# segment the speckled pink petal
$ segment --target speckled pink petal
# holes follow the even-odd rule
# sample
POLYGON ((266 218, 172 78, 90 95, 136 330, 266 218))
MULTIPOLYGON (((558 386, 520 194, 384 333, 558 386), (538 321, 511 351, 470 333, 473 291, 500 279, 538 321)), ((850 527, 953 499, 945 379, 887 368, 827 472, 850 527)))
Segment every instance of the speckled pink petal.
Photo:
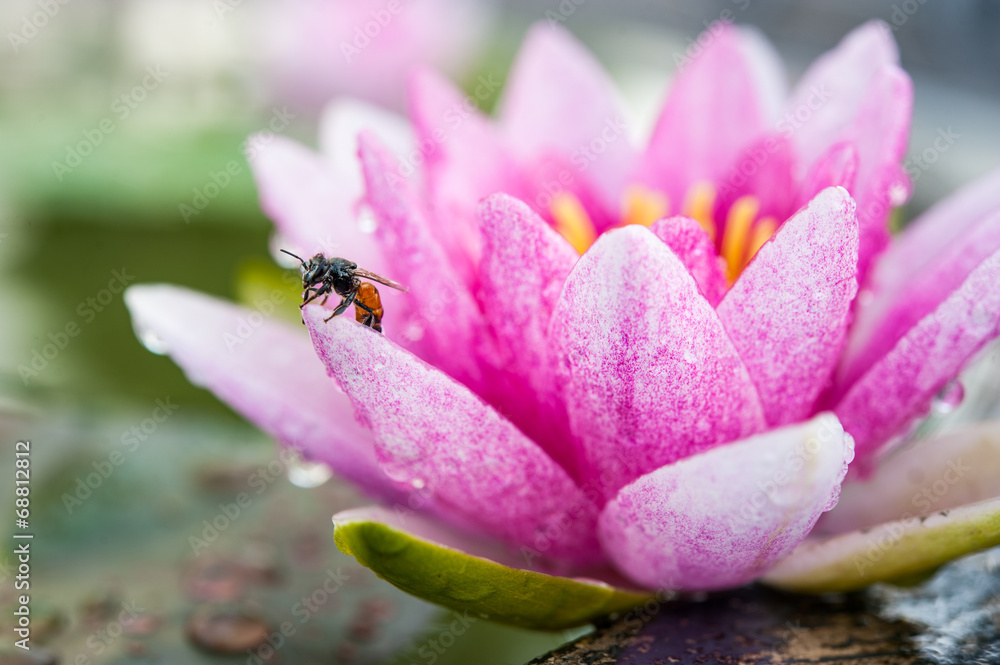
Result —
POLYGON ((195 385, 204 386, 254 424, 287 445, 297 448, 308 458, 321 461, 374 496, 391 500, 403 495, 381 471, 375 457, 372 432, 355 421, 350 401, 327 377, 303 328, 265 317, 260 311, 247 309, 183 288, 164 285, 145 285, 130 287, 124 296, 138 334, 153 336, 195 385))
POLYGON ((838 505, 819 520, 815 533, 842 533, 897 520, 904 520, 1000 497, 1000 420, 977 424, 944 434, 930 436, 898 450, 879 461, 878 467, 870 477, 846 482, 838 505))
POLYGON ((760 431, 766 426, 760 402, 747 371, 711 305, 703 297, 688 270, 672 251, 645 227, 632 225, 604 233, 574 267, 553 313, 550 336, 558 361, 558 372, 584 478, 607 498, 628 482, 663 465, 760 431))
POLYGON ((698 222, 689 218, 678 216, 657 221, 650 227, 654 234, 668 246, 687 268, 696 282, 702 294, 714 308, 721 300, 728 288, 725 271, 725 263, 718 254, 712 241, 698 222))
POLYGON ((764 244, 718 306, 718 315, 749 371, 759 394, 769 425, 778 426, 802 420, 813 412, 817 398, 826 387, 842 350, 853 300, 857 291, 856 270, 858 251, 858 228, 854 203, 845 189, 837 187, 824 190, 786 222, 768 242, 764 244))
POLYGON ((621 490, 600 515, 599 535, 606 552, 620 571, 645 587, 692 591, 721 589, 743 585, 764 573, 805 538, 821 514, 836 504, 841 484, 853 455, 850 439, 833 416, 826 413, 806 423, 770 431, 683 460, 648 473, 621 490))
POLYGON ((858 165, 858 150, 852 142, 844 141, 831 146, 817 159, 813 162, 799 187, 795 204, 800 207, 808 202, 822 190, 828 187, 842 187, 852 192, 855 183, 858 165))
POLYGON ((366 196, 378 222, 375 238, 388 264, 386 276, 402 283, 411 289, 406 295, 387 288, 380 288, 387 318, 397 307, 404 317, 391 334, 393 338, 479 393, 484 389, 480 359, 493 354, 492 342, 478 306, 470 291, 470 287, 451 264, 445 251, 436 241, 431 229, 429 215, 406 175, 397 168, 397 163, 374 136, 366 132, 361 134, 359 151, 367 186, 366 196))
POLYGON ((585 565, 603 558, 595 538, 596 508, 563 470, 515 426, 463 386, 371 330, 341 316, 324 324, 325 310, 308 305, 304 314, 315 348, 331 374, 351 398, 360 421, 370 425, 375 437, 377 454, 386 473, 397 481, 409 483, 440 510, 458 515, 515 546, 532 548, 542 555, 585 565))
POLYGON ((285 137, 276 136, 256 152, 250 163, 259 193, 262 210, 275 222, 278 230, 287 241, 285 248, 307 258, 318 252, 336 256, 347 256, 368 269, 378 272, 385 265, 371 234, 365 233, 359 224, 355 206, 363 191, 345 185, 342 173, 320 155, 285 137))
POLYGON ((505 136, 519 158, 527 162, 552 154, 561 155, 569 161, 575 177, 586 176, 597 187, 604 207, 616 211, 636 157, 630 142, 628 122, 614 84, 593 56, 564 29, 540 23, 532 28, 519 51, 499 106, 499 121, 505 136))
POLYGON ((934 396, 950 381, 982 346, 1000 333, 1000 250, 977 267, 952 294, 908 331, 887 354, 871 365, 836 404, 834 409, 847 429, 856 439, 859 461, 864 462, 916 418, 926 413, 934 396))
POLYGON ((865 296, 860 300, 838 376, 837 391, 841 394, 873 363, 888 352, 903 335, 954 291, 982 261, 1000 248, 1000 171, 996 171, 939 203, 908 226, 876 263, 864 290, 865 296))
MULTIPOLYGON (((466 265, 471 272, 478 263, 481 251, 481 236, 475 210, 481 198, 498 191, 518 195, 523 188, 521 177, 514 162, 490 121, 478 109, 475 94, 467 96, 438 74, 430 70, 419 69, 411 76, 408 96, 411 116, 418 136, 418 149, 426 165, 427 183, 436 221, 435 234, 460 265, 466 265)), ((489 97, 484 91, 484 103, 489 97)))
POLYGON ((893 206, 900 205, 908 195, 909 183, 900 165, 905 154, 912 112, 912 82, 898 66, 898 54, 888 26, 880 21, 871 21, 858 28, 844 38, 839 46, 814 62, 801 79, 790 99, 785 117, 778 128, 793 137, 804 164, 810 164, 826 153, 831 146, 847 141, 853 143, 858 151, 858 168, 854 188, 850 190, 858 205, 860 237, 859 275, 864 275, 873 258, 887 245, 889 238, 887 220, 893 206))
POLYGON ((499 362, 512 377, 514 384, 508 394, 508 407, 505 411, 522 429, 566 468, 572 469, 574 464, 564 406, 552 379, 552 365, 548 333, 550 318, 566 278, 579 256, 572 246, 524 203, 507 195, 497 194, 486 199, 480 206, 479 215, 484 241, 484 248, 480 270, 482 284, 480 296, 486 317, 498 339, 499 362))
POLYGON ((776 89, 780 90, 782 74, 767 43, 751 33, 718 22, 712 25, 715 36, 699 54, 681 64, 636 175, 637 180, 666 193, 674 210, 680 209, 691 186, 700 181, 717 182, 723 180, 743 151, 773 124, 772 108, 776 89))

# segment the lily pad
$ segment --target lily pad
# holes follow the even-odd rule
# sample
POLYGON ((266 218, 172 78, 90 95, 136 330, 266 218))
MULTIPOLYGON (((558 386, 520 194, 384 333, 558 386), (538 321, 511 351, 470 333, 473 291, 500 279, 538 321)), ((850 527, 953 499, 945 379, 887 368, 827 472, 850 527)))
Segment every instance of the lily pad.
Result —
POLYGON ((651 598, 651 594, 619 588, 598 580, 563 577, 517 568, 468 551, 480 548, 476 544, 422 518, 411 516, 405 518, 385 509, 365 508, 335 514, 335 542, 342 552, 353 555, 362 564, 393 585, 417 597, 455 610, 509 625, 537 629, 553 630, 576 626, 641 605, 651 598))
POLYGON ((771 586, 796 592, 817 593, 849 591, 863 588, 877 582, 913 581, 920 575, 958 557, 1000 544, 1000 499, 993 499, 924 517, 888 522, 866 530, 852 532, 823 539, 807 540, 768 574, 763 581, 771 586))

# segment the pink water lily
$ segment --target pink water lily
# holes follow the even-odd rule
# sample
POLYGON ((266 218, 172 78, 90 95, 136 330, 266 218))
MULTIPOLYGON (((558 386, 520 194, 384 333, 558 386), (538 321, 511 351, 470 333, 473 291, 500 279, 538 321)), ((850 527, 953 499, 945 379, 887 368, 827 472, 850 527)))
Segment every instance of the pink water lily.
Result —
MULTIPOLYGON (((909 128, 912 89, 884 25, 863 25, 810 68, 790 96, 783 95, 778 60, 756 33, 719 25, 704 51, 679 71, 647 146, 633 147, 613 86, 589 54, 562 30, 532 29, 506 83, 496 120, 488 119, 446 81, 424 70, 410 79, 410 123, 352 102, 334 103, 324 120, 321 155, 280 138, 254 164, 262 201, 290 250, 341 255, 410 286, 410 294, 385 293, 384 337, 316 304, 303 309, 307 330, 271 320, 234 346, 226 341, 245 310, 170 286, 134 287, 126 297, 138 327, 155 332, 178 363, 261 428, 332 468, 393 509, 368 509, 335 516, 339 543, 396 585, 435 601, 527 626, 577 623, 630 601, 598 594, 584 613, 562 615, 569 593, 596 594, 594 586, 545 596, 523 569, 611 580, 616 573, 643 589, 708 590, 737 586, 761 577, 792 589, 853 588, 931 568, 956 555, 1000 540, 994 503, 980 503, 939 528, 980 529, 943 547, 922 547, 942 532, 905 525, 906 551, 889 545, 853 575, 838 568, 869 543, 851 530, 913 517, 904 510, 865 512, 866 495, 905 497, 911 489, 885 453, 984 344, 1000 333, 1000 200, 997 174, 938 205, 891 243, 886 217, 910 189, 900 166, 909 128), (850 514, 829 513, 819 540, 816 522, 836 504, 846 475, 855 497, 850 514), (463 551, 478 563, 453 563, 463 551)), ((960 491, 930 507, 930 512, 1000 496, 1000 483, 970 469, 960 491)), ((957 449, 997 437, 993 429, 958 436, 957 449)))

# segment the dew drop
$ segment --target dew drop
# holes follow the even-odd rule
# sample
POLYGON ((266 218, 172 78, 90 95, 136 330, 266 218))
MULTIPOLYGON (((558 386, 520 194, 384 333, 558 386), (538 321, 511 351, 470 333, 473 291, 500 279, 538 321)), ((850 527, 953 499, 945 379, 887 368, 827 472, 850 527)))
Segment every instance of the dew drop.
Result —
POLYGON ((910 194, 910 190, 904 183, 896 182, 891 185, 888 189, 888 194, 891 206, 896 207, 903 205, 909 198, 910 194))
POLYGON ((321 486, 325 483, 332 477, 332 473, 329 467, 322 463, 303 460, 297 458, 287 467, 287 477, 290 482, 297 487, 309 489, 321 486))
POLYGON ((143 327, 137 327, 135 330, 136 335, 142 345, 149 351, 158 355, 164 355, 168 353, 169 348, 165 341, 156 333, 151 329, 143 327))
POLYGON ((416 489, 423 489, 426 485, 425 481, 419 478, 415 478, 410 481, 410 484, 416 489))
POLYGON ((947 384, 935 397, 932 403, 932 409, 935 413, 942 414, 950 413, 960 406, 965 396, 965 392, 963 384, 959 381, 955 380, 947 384))
POLYGON ((359 228, 362 233, 370 234, 375 232, 378 226, 377 220, 373 212, 368 206, 364 206, 359 211, 357 223, 359 228))

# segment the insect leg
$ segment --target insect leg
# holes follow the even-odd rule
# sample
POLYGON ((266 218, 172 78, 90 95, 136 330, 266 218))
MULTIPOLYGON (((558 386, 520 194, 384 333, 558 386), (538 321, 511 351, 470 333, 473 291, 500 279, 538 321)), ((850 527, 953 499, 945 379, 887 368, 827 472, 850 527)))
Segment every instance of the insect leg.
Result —
POLYGON ((300 306, 300 308, 309 303, 315 300, 322 295, 329 293, 330 287, 326 284, 324 284, 318 288, 314 287, 309 287, 305 290, 304 295, 308 295, 310 290, 313 291, 312 295, 308 296, 300 306))
POLYGON ((327 322, 333 318, 343 313, 355 300, 357 294, 356 290, 347 296, 345 296, 334 310, 332 314, 323 321, 327 322))

